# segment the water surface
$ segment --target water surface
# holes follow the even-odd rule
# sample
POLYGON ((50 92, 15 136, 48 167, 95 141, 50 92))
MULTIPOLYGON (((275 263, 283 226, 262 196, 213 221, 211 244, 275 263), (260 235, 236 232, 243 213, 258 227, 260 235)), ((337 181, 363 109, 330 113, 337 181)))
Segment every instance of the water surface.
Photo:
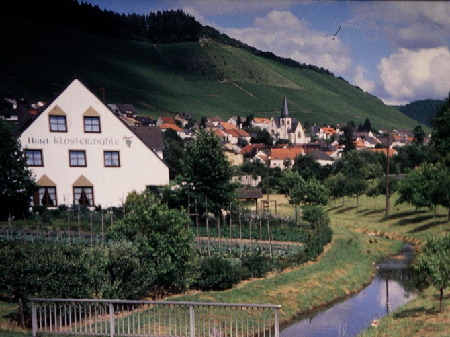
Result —
POLYGON ((280 337, 323 337, 346 336, 356 336, 368 328, 374 320, 380 319, 390 312, 395 310, 400 306, 415 298, 414 290, 412 286, 411 273, 409 268, 409 264, 412 254, 412 250, 411 246, 406 246, 402 249, 401 256, 395 258, 387 259, 378 265, 379 271, 371 283, 359 293, 335 305, 328 309, 296 322, 285 328, 280 333, 280 337))

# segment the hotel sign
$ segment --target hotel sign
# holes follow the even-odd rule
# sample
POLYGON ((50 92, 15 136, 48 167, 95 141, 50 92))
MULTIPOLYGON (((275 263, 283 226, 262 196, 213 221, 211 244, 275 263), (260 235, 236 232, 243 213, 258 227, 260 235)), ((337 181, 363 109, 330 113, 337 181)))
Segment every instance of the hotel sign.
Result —
POLYGON ((115 145, 119 146, 120 138, 108 137, 84 138, 86 137, 71 137, 56 136, 52 137, 46 137, 42 138, 32 137, 27 137, 27 145, 69 145, 73 146, 74 145, 84 146, 97 145, 115 145))

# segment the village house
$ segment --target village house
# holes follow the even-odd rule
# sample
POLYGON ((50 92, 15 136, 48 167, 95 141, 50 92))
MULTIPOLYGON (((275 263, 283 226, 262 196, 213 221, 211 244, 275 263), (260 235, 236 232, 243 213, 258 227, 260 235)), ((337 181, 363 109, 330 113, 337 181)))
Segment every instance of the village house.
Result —
POLYGON ((242 173, 238 173, 232 177, 232 182, 236 182, 245 187, 257 187, 261 183, 262 179, 259 175, 255 177, 253 175, 249 174, 242 173))
POLYGON ((305 153, 303 148, 298 146, 293 147, 272 148, 270 152, 270 156, 268 158, 269 163, 271 168, 279 167, 282 170, 289 168, 294 164, 295 160, 298 156, 303 156, 305 153))
POLYGON ((19 130, 19 140, 26 157, 26 161, 36 180, 39 189, 33 199, 33 205, 54 206, 62 204, 92 206, 99 205, 103 208, 122 205, 130 191, 141 192, 149 187, 166 185, 169 181, 169 170, 162 158, 162 145, 161 131, 154 127, 129 126, 122 119, 91 92, 78 80, 74 80, 56 99, 47 106, 28 124, 19 130))
POLYGON ((228 142, 232 144, 237 144, 239 141, 239 139, 242 139, 249 143, 251 139, 251 136, 244 130, 238 128, 234 125, 230 123, 221 121, 223 122, 218 122, 217 129, 218 129, 222 131, 225 135, 228 142))
POLYGON ((258 127, 261 129, 269 131, 271 123, 271 119, 267 118, 254 117, 252 121, 252 126, 254 127, 258 127))
POLYGON ((274 141, 283 140, 287 140, 294 144, 301 144, 306 143, 306 141, 303 128, 300 122, 290 116, 287 103, 286 95, 284 98, 280 116, 278 117, 272 117, 271 120, 269 130, 270 135, 276 140, 274 141))
POLYGON ((314 161, 318 163, 322 166, 331 165, 334 163, 334 159, 326 152, 322 150, 314 150, 305 155, 308 156, 314 159, 314 161))
POLYGON ((177 125, 177 124, 174 117, 170 116, 159 116, 156 122, 156 126, 160 127, 165 124, 170 124, 177 125))
POLYGON ((175 114, 174 120, 179 122, 184 129, 188 123, 192 120, 192 116, 190 113, 186 112, 179 112, 175 114))
POLYGON ((225 143, 223 149, 224 147, 224 153, 227 159, 231 166, 240 166, 242 165, 244 161, 244 157, 240 150, 240 148, 229 143, 225 143))

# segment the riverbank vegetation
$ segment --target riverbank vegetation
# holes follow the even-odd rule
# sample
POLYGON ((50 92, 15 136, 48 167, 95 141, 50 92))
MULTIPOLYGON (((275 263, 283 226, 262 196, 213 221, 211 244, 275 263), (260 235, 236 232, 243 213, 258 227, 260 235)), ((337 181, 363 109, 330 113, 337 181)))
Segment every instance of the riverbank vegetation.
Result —
POLYGON ((242 283, 230 290, 219 292, 204 292, 175 297, 175 300, 212 302, 260 303, 282 304, 281 319, 285 323, 293 320, 299 315, 317 310, 357 292, 365 285, 369 283, 375 268, 374 263, 384 256, 392 254, 402 245, 398 242, 381 238, 375 243, 371 243, 367 236, 342 228, 335 227, 333 241, 329 246, 327 250, 316 262, 307 264, 282 273, 274 273, 265 278, 242 283))
MULTIPOLYGON (((390 203, 391 207, 387 217, 385 211, 385 198, 381 196, 376 198, 363 197, 360 207, 356 207, 356 203, 348 202, 344 205, 338 203, 328 206, 328 213, 335 227, 345 228, 373 236, 378 236, 421 244, 432 238, 450 234, 450 228, 447 218, 447 209, 439 206, 436 210, 424 209, 417 209, 413 206, 405 204, 394 206, 396 198, 395 194, 390 203)), ((408 336, 412 337, 433 336, 441 337, 450 335, 450 303, 448 295, 444 297, 442 311, 439 311, 439 292, 434 288, 429 288, 419 294, 417 298, 386 317, 365 332, 361 337, 393 337, 408 336)))

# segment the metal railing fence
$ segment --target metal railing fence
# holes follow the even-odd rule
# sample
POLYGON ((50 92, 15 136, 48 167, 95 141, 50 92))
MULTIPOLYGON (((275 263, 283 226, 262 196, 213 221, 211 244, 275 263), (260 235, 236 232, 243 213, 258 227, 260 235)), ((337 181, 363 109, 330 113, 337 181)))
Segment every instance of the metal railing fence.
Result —
POLYGON ((50 299, 30 298, 32 315, 32 336, 36 337, 40 334, 96 336, 136 336, 219 337, 279 337, 279 313, 280 305, 266 305, 235 303, 209 303, 166 301, 134 301, 112 300, 66 299, 50 299))

